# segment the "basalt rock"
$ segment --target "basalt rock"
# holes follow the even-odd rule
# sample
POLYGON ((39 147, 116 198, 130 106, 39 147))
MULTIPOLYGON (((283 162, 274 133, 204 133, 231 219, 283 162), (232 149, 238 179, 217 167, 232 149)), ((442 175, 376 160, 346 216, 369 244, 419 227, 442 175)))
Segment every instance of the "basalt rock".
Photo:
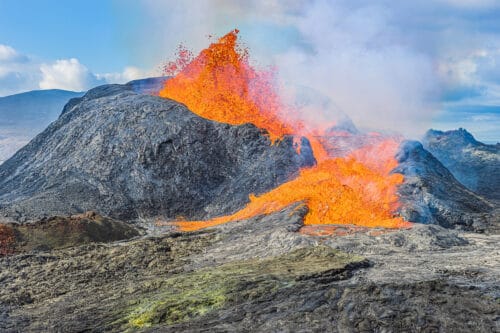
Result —
POLYGON ((72 99, 65 107, 60 117, 26 146, 0 166, 0 214, 6 219, 22 221, 57 215, 69 215, 94 210, 103 215, 126 220, 160 216, 166 219, 182 217, 196 219, 234 212, 247 203, 249 194, 263 193, 296 176, 300 167, 315 164, 308 141, 303 138, 301 154, 297 153, 293 138, 288 136, 275 143, 271 142, 267 133, 250 124, 234 126, 206 120, 189 111, 185 106, 174 101, 153 96, 137 94, 131 85, 105 85, 91 90, 81 98, 72 99))
POLYGON ((188 233, 168 232, 158 235, 107 244, 94 243, 60 249, 34 251, 0 258, 0 332, 246 332, 433 332, 497 332, 500 307, 498 300, 499 272, 498 235, 473 234, 432 225, 422 225, 372 236, 363 233, 343 237, 335 236, 312 237, 296 231, 307 211, 303 207, 291 206, 280 212, 214 227, 209 230, 188 233))
POLYGON ((115 241, 124 240, 139 236, 139 231, 131 225, 121 221, 115 220, 98 215, 94 212, 87 212, 82 214, 65 217, 56 217, 46 218, 36 222, 27 224, 1 224, 2 227, 10 231, 12 235, 11 244, 5 244, 9 247, 4 251, 6 255, 36 251, 58 249, 93 243, 107 243, 115 241))
POLYGON ((495 207, 483 198, 465 187, 459 182, 455 178, 431 153, 424 149, 421 143, 414 141, 405 141, 401 146, 397 158, 399 165, 394 171, 404 175, 404 182, 399 188, 399 193, 401 206, 400 213, 406 220, 419 223, 436 224, 449 228, 460 228, 480 231, 488 227, 494 220, 490 214, 495 207))
POLYGON ((478 141, 468 132, 464 129, 443 132, 435 130, 429 130, 423 140, 424 147, 434 155, 454 176, 459 181, 471 190, 490 200, 500 201, 500 144, 492 145, 485 144, 478 141))
POLYGON ((145 94, 156 95, 163 87, 166 80, 171 77, 165 76, 160 77, 152 77, 143 79, 139 79, 128 82, 126 85, 132 88, 135 92, 145 94))

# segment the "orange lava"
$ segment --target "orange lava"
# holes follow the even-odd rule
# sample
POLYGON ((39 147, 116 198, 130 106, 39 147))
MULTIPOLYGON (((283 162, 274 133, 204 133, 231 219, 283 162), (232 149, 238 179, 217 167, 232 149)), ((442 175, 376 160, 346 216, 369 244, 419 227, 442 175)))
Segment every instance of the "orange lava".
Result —
MULTIPOLYGON (((205 118, 216 121, 236 125, 251 123, 268 131, 273 141, 287 134, 293 134, 296 129, 278 116, 281 108, 280 100, 273 87, 272 72, 257 71, 248 63, 248 52, 237 47, 237 38, 238 30, 234 30, 210 45, 188 64, 174 77, 166 81, 164 88, 159 92, 159 96, 172 99, 183 103, 192 111, 205 118)), ((171 63, 166 67, 170 72, 172 68, 176 70, 185 63, 186 51, 181 48, 179 54, 180 61, 171 63)))
POLYGON ((191 111, 207 119, 232 124, 252 123, 260 128, 266 129, 273 140, 288 134, 301 134, 307 136, 311 144, 317 163, 314 167, 302 169, 298 177, 260 196, 250 196, 250 202, 246 207, 232 215, 215 218, 207 221, 184 221, 174 222, 182 231, 191 231, 225 223, 250 218, 258 215, 276 212, 296 202, 304 202, 310 209, 303 222, 307 225, 330 224, 351 224, 366 227, 400 228, 411 225, 400 217, 394 216, 394 212, 398 208, 397 185, 402 183, 403 175, 390 173, 397 164, 394 156, 400 142, 390 139, 377 141, 350 153, 347 157, 337 158, 330 157, 321 140, 321 134, 318 130, 303 134, 303 127, 300 122, 289 119, 283 119, 283 108, 268 73, 255 70, 249 65, 247 52, 237 47, 237 29, 224 36, 204 50, 188 64, 183 60, 173 63, 173 68, 179 69, 179 63, 184 66, 176 76, 165 83, 165 87, 160 91, 159 96, 173 99, 185 104, 191 111))
POLYGON ((276 212, 296 202, 303 202, 310 208, 303 223, 307 225, 328 224, 351 224, 367 227, 401 228, 410 225, 400 217, 394 217, 392 212, 398 207, 398 200, 395 187, 403 181, 403 176, 399 174, 388 174, 374 168, 373 169, 353 158, 348 158, 334 158, 326 160, 311 168, 303 169, 298 177, 260 196, 250 196, 250 202, 246 207, 232 215, 220 217, 208 221, 174 222, 182 231, 192 231, 233 221, 247 219, 254 216, 276 212))

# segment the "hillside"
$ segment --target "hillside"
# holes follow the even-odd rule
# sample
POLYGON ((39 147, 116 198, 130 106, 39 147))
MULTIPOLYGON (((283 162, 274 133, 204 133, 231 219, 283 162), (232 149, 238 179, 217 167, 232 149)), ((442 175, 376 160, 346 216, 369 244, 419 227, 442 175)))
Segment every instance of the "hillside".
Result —
POLYGON ((465 129, 457 129, 459 130, 445 131, 429 130, 426 134, 423 140, 424 147, 428 150, 463 184, 471 190, 487 198, 494 200, 500 200, 500 144, 492 145, 485 144, 478 141, 465 129))
POLYGON ((130 220, 142 217, 183 218, 198 219, 236 211, 247 202, 249 193, 263 193, 288 180, 298 173, 300 167, 314 164, 307 140, 303 139, 303 155, 296 152, 291 136, 274 145, 266 134, 251 124, 232 126, 203 119, 190 112, 185 106, 171 100, 136 93, 127 85, 106 85, 91 90, 79 99, 74 99, 67 104, 58 120, 51 125, 0 167, 0 211, 6 218, 22 221, 57 215, 69 215, 94 210, 103 215, 130 220))

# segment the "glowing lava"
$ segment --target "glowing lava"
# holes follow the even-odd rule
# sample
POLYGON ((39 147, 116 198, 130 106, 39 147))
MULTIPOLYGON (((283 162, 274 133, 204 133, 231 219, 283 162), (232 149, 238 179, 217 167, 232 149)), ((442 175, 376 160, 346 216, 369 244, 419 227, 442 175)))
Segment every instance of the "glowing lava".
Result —
MULTIPOLYGON (((164 89, 160 91, 159 96, 172 99, 183 103, 192 111, 207 119, 234 125, 240 125, 246 123, 251 123, 260 128, 266 129, 273 140, 288 134, 293 134, 298 130, 279 117, 279 111, 281 107, 280 100, 273 87, 271 71, 257 71, 251 67, 248 61, 248 54, 245 50, 239 49, 236 42, 238 30, 234 30, 218 40, 200 53, 195 59, 188 64, 173 78, 166 81, 164 89)), ((179 54, 180 61, 171 64, 168 68, 181 69, 189 55, 181 48, 179 54)))
POLYGON ((180 54, 181 58, 173 67, 181 70, 178 74, 166 82, 164 88, 158 95, 184 103, 193 112, 205 118, 234 125, 250 123, 267 130, 273 140, 288 134, 298 134, 307 136, 310 141, 318 164, 311 168, 303 169, 298 177, 260 196, 250 196, 250 202, 246 207, 232 215, 220 217, 207 221, 174 222, 181 230, 189 231, 238 220, 246 219, 258 215, 276 212, 296 202, 302 202, 310 208, 304 222, 306 225, 325 224, 351 224, 368 227, 400 228, 410 224, 399 217, 395 217, 394 213, 398 206, 397 187, 404 180, 401 174, 391 174, 391 170, 398 165, 394 158, 399 142, 392 139, 382 140, 351 152, 348 156, 340 158, 331 158, 322 143, 319 131, 304 132, 304 127, 301 122, 283 118, 283 108, 279 97, 275 91, 270 73, 256 70, 249 65, 247 51, 237 48, 237 29, 213 43, 189 63, 185 59, 187 53, 180 54))

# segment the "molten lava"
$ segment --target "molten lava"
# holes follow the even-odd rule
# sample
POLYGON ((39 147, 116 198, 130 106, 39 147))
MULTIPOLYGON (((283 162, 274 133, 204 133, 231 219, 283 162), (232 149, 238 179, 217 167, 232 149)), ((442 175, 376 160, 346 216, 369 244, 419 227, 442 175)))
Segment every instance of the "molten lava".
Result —
POLYGON ((167 65, 167 75, 173 69, 177 70, 185 66, 175 77, 167 81, 164 88, 160 91, 159 96, 172 99, 183 103, 191 110, 204 118, 234 125, 250 123, 267 130, 273 140, 296 132, 296 128, 279 117, 279 111, 281 107, 280 100, 273 87, 272 78, 272 72, 257 71, 250 66, 247 52, 237 47, 237 30, 234 30, 218 40, 200 53, 195 59, 186 65, 184 60, 190 56, 182 47, 178 53, 180 61, 174 62, 167 65))
POLYGON ((237 46, 237 29, 213 43, 190 62, 185 60, 190 54, 181 49, 178 62, 169 64, 168 68, 179 72, 176 76, 166 81, 164 89, 160 91, 159 96, 173 99, 185 104, 190 110, 204 118, 235 125, 250 123, 267 130, 273 140, 288 134, 305 135, 310 140, 317 163, 314 167, 301 170, 298 177, 260 196, 250 196, 250 202, 246 207, 232 215, 220 217, 207 221, 174 222, 181 230, 189 231, 278 211, 296 202, 302 202, 310 208, 304 222, 306 225, 329 224, 351 224, 368 227, 400 228, 409 225, 402 218, 393 216, 398 206, 397 185, 402 183, 404 177, 399 174, 391 174, 391 170, 398 165, 394 157, 399 142, 391 139, 380 140, 358 149, 343 157, 331 157, 322 142, 322 133, 317 130, 305 132, 302 122, 283 117, 283 106, 274 88, 272 76, 269 72, 255 70, 248 62, 248 53, 237 46))

